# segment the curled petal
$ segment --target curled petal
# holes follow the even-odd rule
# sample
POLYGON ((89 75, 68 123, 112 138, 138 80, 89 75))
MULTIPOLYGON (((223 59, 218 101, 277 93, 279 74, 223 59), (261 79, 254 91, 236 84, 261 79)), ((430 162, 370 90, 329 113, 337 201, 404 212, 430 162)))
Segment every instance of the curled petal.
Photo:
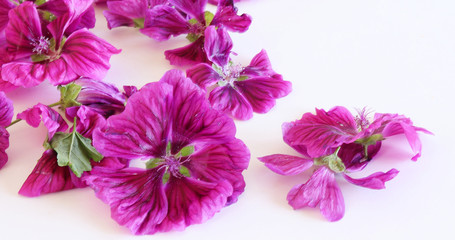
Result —
POLYGON ((252 21, 252 17, 247 14, 237 15, 237 9, 233 6, 222 6, 218 5, 217 11, 215 15, 211 24, 216 26, 221 25, 227 28, 228 30, 242 33, 248 30, 249 27, 252 21))
POLYGON ((86 186, 80 179, 76 177, 68 167, 62 167, 58 166, 57 159, 57 154, 54 150, 50 149, 44 152, 42 156, 38 161, 35 167, 24 183, 19 191, 19 194, 29 197, 35 197, 44 194, 62 191, 71 189, 76 188, 81 188, 86 186))
POLYGON ((248 101, 251 105, 254 112, 261 113, 267 113, 275 104, 275 99, 283 97, 287 95, 291 92, 292 87, 290 81, 284 81, 280 75, 276 75, 272 77, 256 77, 252 78, 242 81, 238 81, 234 82, 236 87, 248 101))
POLYGON ((189 65, 193 65, 199 63, 210 63, 205 52, 204 47, 204 37, 199 37, 196 41, 186 46, 179 48, 165 51, 165 55, 167 60, 169 60, 172 65, 181 66, 189 65))
POLYGON ((5 128, 0 126, 0 169, 6 164, 8 160, 8 156, 6 152, 6 150, 9 146, 9 134, 5 128))
POLYGON ((344 107, 335 107, 327 112, 321 109, 316 109, 316 114, 307 113, 303 115, 301 119, 294 122, 283 124, 283 134, 285 142, 295 149, 303 154, 308 154, 308 157, 315 158, 328 155, 330 150, 343 144, 352 142, 357 139, 357 126, 354 118, 350 112, 344 107), (300 152, 303 148, 308 152, 300 152))
POLYGON ((262 162, 266 164, 264 165, 274 172, 283 175, 296 175, 303 172, 313 166, 313 159, 310 159, 280 154, 275 154, 267 156, 257 158, 262 162))
POLYGON ((87 77, 99 80, 103 78, 110 67, 109 60, 113 54, 118 54, 120 51, 104 40, 96 36, 85 29, 81 29, 70 35, 64 44, 61 56, 75 73, 81 76, 87 77))
POLYGON ((82 107, 79 107, 76 114, 77 118, 76 126, 77 132, 81 134, 85 137, 91 139, 92 137, 93 132, 97 129, 103 127, 106 123, 106 121, 104 117, 90 108, 85 106, 80 106, 82 107))
POLYGON ((48 130, 49 139, 53 139, 52 138, 56 132, 62 132, 66 130, 68 126, 64 119, 60 115, 60 114, 51 108, 45 105, 39 103, 33 107, 28 109, 17 115, 17 118, 25 120, 30 126, 34 127, 38 127, 41 121, 42 121, 48 130))
POLYGON ((289 203, 294 209, 298 209, 306 207, 316 207, 319 203, 321 212, 325 218, 331 221, 336 221, 342 218, 344 214, 344 200, 340 190, 336 182, 334 173, 325 167, 321 167, 315 171, 309 180, 305 184, 294 186, 288 194, 287 199, 289 203))
POLYGON ((227 32, 224 28, 220 28, 216 29, 215 26, 208 26, 205 31, 205 37, 204 48, 207 55, 208 59, 219 66, 226 66, 229 61, 229 57, 231 50, 233 46, 232 40, 227 32))
POLYGON ((207 3, 207 0, 169 0, 169 3, 185 13, 196 19, 200 22, 205 22, 204 17, 204 10, 207 3))
POLYGON ((7 98, 5 94, 4 93, 0 91, 0 127, 4 127, 8 126, 11 122, 14 114, 13 111, 13 104, 11 100, 7 98))
POLYGON ((247 120, 253 117, 253 110, 251 105, 245 97, 233 88, 230 86, 225 86, 223 87, 219 87, 211 91, 209 98, 209 100, 213 108, 230 115, 240 120, 247 120))
POLYGON ((395 169, 392 169, 385 173, 383 172, 378 172, 374 173, 367 177, 358 179, 354 179, 345 174, 343 174, 344 178, 349 182, 353 184, 367 188, 376 189, 384 189, 385 187, 385 182, 389 181, 395 177, 399 172, 399 171, 395 169))
POLYGON ((263 50, 256 55, 255 55, 248 66, 244 68, 244 69, 241 74, 242 75, 247 75, 252 77, 259 76, 270 76, 275 74, 275 73, 272 68, 270 61, 267 54, 265 50, 263 50))
POLYGON ((231 185, 227 181, 223 181, 216 183, 210 183, 190 178, 175 178, 171 177, 166 187, 166 194, 168 201, 168 212, 166 217, 160 225, 159 230, 163 232, 174 230, 182 230, 189 225, 202 223, 209 219, 217 212, 226 205, 227 200, 227 196, 231 196, 233 190, 231 185))
POLYGON ((202 88, 205 89, 211 85, 222 79, 218 72, 217 72, 208 64, 204 63, 200 63, 188 69, 187 70, 187 76, 195 83, 202 88))
POLYGON ((250 157, 250 153, 247 147, 241 140, 236 139, 231 142, 220 145, 210 145, 201 149, 191 156, 191 160, 186 166, 191 171, 192 177, 208 182, 218 182, 224 180, 228 180, 233 187, 233 194, 227 198, 227 205, 236 202, 239 195, 244 191, 245 183, 242 173, 248 166, 250 157))
POLYGON ((134 234, 152 234, 157 232, 157 225, 162 222, 168 212, 168 202, 162 184, 162 177, 164 173, 164 169, 158 170, 129 169, 119 170, 98 167, 93 169, 90 176, 86 178, 87 184, 94 189, 97 197, 110 206, 112 218, 120 224, 125 226, 131 230, 134 234))
POLYGON ((147 12, 144 24, 144 28, 140 30, 144 34, 158 41, 162 41, 167 40, 172 36, 177 36, 181 34, 188 33, 190 28, 190 25, 186 19, 174 8, 170 6, 166 5, 158 5, 147 12))
POLYGON ((347 170, 351 172, 362 170, 370 161, 377 153, 380 149, 383 142, 379 141, 375 144, 369 145, 367 150, 369 155, 365 158, 365 149, 363 145, 356 143, 343 144, 340 149, 338 153, 338 157, 342 160, 347 170))
POLYGON ((123 16, 124 15, 114 13, 110 11, 104 11, 103 14, 105 17, 107 21, 108 27, 110 29, 118 27, 126 26, 127 27, 134 27, 135 25, 135 23, 133 19, 123 16))

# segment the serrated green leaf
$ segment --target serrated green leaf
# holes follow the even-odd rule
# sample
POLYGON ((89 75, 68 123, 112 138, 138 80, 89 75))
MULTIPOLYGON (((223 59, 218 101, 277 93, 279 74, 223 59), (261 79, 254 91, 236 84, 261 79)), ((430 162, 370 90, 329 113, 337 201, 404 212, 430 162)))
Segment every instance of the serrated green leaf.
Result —
POLYGON ((206 21, 206 26, 209 26, 211 23, 214 17, 214 14, 208 11, 205 11, 204 13, 205 23, 206 21))
POLYGON ((80 106, 81 104, 76 100, 82 88, 81 86, 73 83, 71 83, 64 86, 60 86, 59 88, 60 90, 61 98, 60 102, 62 107, 66 108, 76 106, 80 106))
POLYGON ((191 155, 195 150, 194 146, 187 146, 183 148, 182 148, 176 155, 177 158, 184 157, 191 155))
POLYGON ((81 177, 81 176, 84 171, 88 171, 92 170, 90 160, 98 162, 104 157, 92 146, 90 139, 84 137, 76 131, 71 132, 73 133, 69 133, 57 132, 53 137, 51 145, 53 149, 57 152, 57 161, 59 166, 69 166, 70 168, 77 177, 81 177))

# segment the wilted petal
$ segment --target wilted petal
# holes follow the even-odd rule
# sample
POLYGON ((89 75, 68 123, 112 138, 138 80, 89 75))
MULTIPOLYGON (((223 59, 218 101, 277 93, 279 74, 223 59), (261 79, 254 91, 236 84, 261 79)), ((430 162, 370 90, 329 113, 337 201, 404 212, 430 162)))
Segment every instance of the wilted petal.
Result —
POLYGON ((321 212, 329 221, 336 221, 342 218, 344 214, 344 201, 340 190, 336 182, 334 173, 325 167, 321 167, 316 170, 308 181, 305 184, 294 186, 288 194, 287 199, 289 203, 294 209, 298 209, 306 207, 316 207, 319 203, 321 212))
POLYGON ((253 117, 253 110, 251 105, 246 98, 233 88, 230 86, 225 86, 223 87, 218 87, 211 91, 209 98, 209 100, 213 108, 230 115, 240 120, 247 120, 253 117))
POLYGON ((95 168, 91 171, 91 175, 86 178, 87 184, 94 189, 97 197, 110 206, 112 218, 120 224, 127 227, 135 234, 154 234, 157 230, 157 225, 162 222, 168 213, 168 202, 162 184, 163 169, 159 170, 128 169, 120 170, 101 168, 95 168))
POLYGON ((174 230, 182 230, 189 225, 202 223, 209 219, 217 212, 226 205, 227 200, 227 196, 232 195, 232 186, 226 181, 221 181, 217 183, 210 183, 190 178, 173 178, 172 176, 166 186, 166 194, 168 201, 168 212, 166 217, 159 226, 159 230, 163 232, 174 230))
POLYGON ((267 156, 257 158, 262 162, 266 164, 264 165, 274 172, 283 175, 296 175, 303 172, 313 166, 313 159, 310 159, 293 156, 280 154, 275 154, 267 156))
POLYGON ((68 126, 64 119, 60 115, 58 112, 47 106, 40 103, 33 107, 28 109, 17 115, 17 118, 25 120, 31 126, 37 128, 42 120, 48 131, 49 139, 53 139, 52 138, 56 132, 62 132, 66 130, 68 126))
POLYGON ((399 171, 395 169, 392 169, 385 173, 383 172, 378 172, 374 173, 367 177, 358 179, 354 179, 345 174, 343 174, 344 178, 349 182, 353 184, 367 188, 376 189, 384 189, 385 187, 385 182, 386 182, 394 178, 399 172, 399 171))
POLYGON ((4 127, 8 126, 11 122, 14 114, 13 111, 13 104, 11 100, 7 98, 5 94, 4 93, 0 91, 0 127, 4 127))
POLYGON ((243 32, 247 31, 252 21, 252 17, 247 14, 237 15, 237 9, 233 6, 222 6, 218 5, 217 11, 215 15, 211 24, 212 25, 218 26, 220 25, 226 27, 228 30, 242 33, 243 32))
POLYGON ((173 88, 167 84, 155 82, 148 85, 149 87, 144 88, 139 92, 130 97, 124 111, 120 114, 111 116, 108 120, 105 128, 95 130, 93 140, 94 147, 105 156, 109 156, 120 157, 129 159, 142 158, 150 158, 164 155, 168 139, 170 124, 169 119, 173 88))
POLYGON ((315 158, 327 155, 329 150, 337 147, 345 143, 349 143, 356 140, 357 130, 357 126, 354 118, 350 112, 344 107, 335 107, 327 112, 321 109, 316 109, 316 115, 309 113, 304 114, 301 119, 294 122, 283 124, 283 134, 285 142, 298 151, 303 147, 306 148, 306 153, 300 152, 303 154, 308 154, 310 158, 315 158))
POLYGON ((24 87, 26 88, 36 86, 38 85, 46 79, 46 67, 40 63, 22 62, 11 62, 3 65, 1 73, 4 80, 7 81, 16 86, 24 87))
POLYGON ((244 69, 241 73, 241 75, 246 75, 254 77, 259 76, 270 76, 275 74, 275 73, 272 68, 270 61, 267 54, 265 50, 263 50, 256 55, 255 55, 248 66, 244 68, 244 69))
POLYGON ((161 81, 169 84, 173 86, 172 117, 172 147, 173 153, 177 153, 180 149, 190 143, 208 143, 213 144, 222 143, 234 139, 235 133, 235 126, 233 120, 223 114, 211 109, 205 97, 205 93, 179 70, 170 70, 162 77, 161 81))
POLYGON ((177 36, 181 34, 188 33, 190 28, 189 22, 174 8, 170 6, 166 5, 160 5, 153 8, 147 12, 144 24, 144 28, 140 30, 144 34, 158 41, 162 41, 167 40, 172 36, 177 36))
POLYGON ((207 55, 208 59, 219 66, 226 66, 228 63, 230 58, 229 57, 231 50, 233 46, 232 40, 227 32, 224 28, 215 28, 215 26, 208 26, 205 31, 205 37, 204 48, 207 55))
POLYGON ((7 163, 8 159, 8 155, 6 154, 6 150, 9 146, 9 134, 7 130, 3 127, 0 126, 0 169, 7 163))
POLYGON ((165 57, 169 60, 171 65, 181 66, 198 64, 199 63, 210 63, 205 52, 204 47, 204 37, 199 37, 196 41, 186 46, 179 48, 165 51, 165 57))
POLYGON ((113 54, 118 54, 120 51, 104 40, 96 36, 85 29, 81 29, 70 35, 64 44, 61 57, 63 58, 74 72, 80 76, 87 77, 99 80, 103 78, 110 67, 109 60, 113 54))
POLYGON ((38 161, 36 166, 28 177, 19 191, 19 194, 29 197, 35 197, 44 194, 62 191, 75 188, 80 188, 86 186, 80 179, 76 177, 68 167, 62 167, 58 166, 57 159, 57 155, 55 151, 51 149, 44 151, 42 157, 38 161))
POLYGON ((287 95, 291 92, 292 88, 290 81, 284 81, 280 75, 276 75, 272 77, 256 77, 241 81, 235 81, 234 83, 236 87, 248 101, 251 105, 254 112, 261 113, 267 113, 275 104, 275 99, 283 97, 287 95))
POLYGON ((202 88, 205 89, 214 83, 215 83, 222 79, 218 72, 217 72, 208 64, 204 63, 200 63, 188 69, 187 70, 187 75, 191 80, 202 88))
POLYGON ((185 13, 196 19, 200 22, 205 22, 204 17, 204 10, 207 3, 207 0, 169 0, 170 4, 176 7, 185 13))
POLYGON ((8 48, 17 55, 16 59, 19 58, 30 56, 34 47, 31 43, 35 40, 37 40, 42 36, 41 25, 39 15, 37 10, 32 2, 27 1, 21 4, 17 7, 9 11, 8 15, 9 17, 9 21, 5 29, 5 33, 8 44, 8 48))
POLYGON ((191 156, 191 160, 186 166, 191 172, 191 177, 208 182, 218 182, 224 180, 228 180, 233 187, 233 192, 232 196, 229 196, 227 200, 227 204, 231 204, 237 201, 238 196, 244 191, 245 183, 242 173, 248 166, 250 157, 250 153, 247 147, 241 140, 236 139, 229 143, 220 145, 211 145, 199 150, 191 156))

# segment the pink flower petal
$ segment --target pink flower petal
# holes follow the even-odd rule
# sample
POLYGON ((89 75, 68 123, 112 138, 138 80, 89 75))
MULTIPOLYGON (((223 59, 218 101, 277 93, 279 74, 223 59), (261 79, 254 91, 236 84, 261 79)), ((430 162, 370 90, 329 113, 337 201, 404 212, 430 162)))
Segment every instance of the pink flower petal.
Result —
POLYGON ((276 75, 272 77, 256 77, 241 81, 235 81, 234 83, 236 87, 248 101, 251 105, 254 112, 261 113, 267 113, 275 104, 275 99, 283 97, 287 95, 291 92, 292 88, 291 83, 282 79, 281 75, 276 75))
POLYGON ((9 146, 9 136, 10 136, 8 132, 5 128, 0 126, 0 169, 7 163, 8 159, 8 155, 6 154, 6 150, 9 146))
POLYGON ((144 34, 158 41, 163 41, 168 40, 172 36, 177 36, 189 32, 191 26, 187 20, 174 8, 170 6, 166 5, 160 5, 155 7, 148 11, 145 18, 144 27, 141 31, 144 34))
POLYGON ((51 108, 45 105, 39 103, 33 107, 28 109, 17 115, 17 118, 25 120, 30 125, 35 128, 39 126, 39 125, 42 120, 48 131, 49 139, 53 139, 52 138, 56 132, 62 132, 66 130, 68 126, 64 119, 60 115, 60 114, 51 108))
POLYGON ((0 91, 0 127, 4 127, 8 126, 11 122, 14 114, 13 111, 13 104, 11 100, 7 98, 5 94, 4 93, 0 91))
POLYGON ((39 63, 23 62, 11 62, 3 65, 1 73, 4 80, 9 82, 14 85, 24 87, 26 88, 36 86, 45 80, 47 75, 45 66, 39 63))
POLYGON ((275 74, 275 73, 272 69, 271 63, 265 50, 261 50, 258 54, 254 56, 250 63, 247 67, 245 67, 241 74, 244 75, 253 76, 251 77, 260 76, 270 76, 275 74))
POLYGON ((215 28, 215 26, 208 26, 205 31, 205 37, 204 48, 206 53, 209 60, 221 67, 226 66, 228 63, 230 58, 229 57, 231 50, 233 46, 232 40, 227 32, 224 28, 215 28))
POLYGON ((127 17, 120 14, 117 14, 113 12, 109 11, 104 11, 103 14, 105 17, 107 21, 108 27, 110 29, 123 26, 128 27, 134 27, 135 25, 135 21, 134 23, 133 19, 127 17))
POLYGON ((243 33, 243 32, 247 31, 252 21, 252 17, 247 14, 237 15, 237 10, 233 5, 231 6, 222 6, 218 5, 217 11, 215 15, 211 24, 216 26, 221 25, 225 27, 229 30, 231 31, 243 33))
POLYGON ((201 23, 205 22, 204 17, 204 10, 207 3, 207 0, 169 0, 169 3, 185 13, 196 19, 201 23))
POLYGON ((57 161, 57 155, 55 151, 51 149, 44 151, 42 157, 38 161, 35 167, 24 183, 19 191, 19 194, 29 197, 35 197, 44 194, 62 191, 75 188, 80 188, 86 186, 81 180, 74 175, 68 167, 62 167, 58 166, 57 161))
POLYGON ((163 221, 169 211, 168 204, 162 183, 162 177, 164 173, 164 169, 158 170, 152 169, 148 170, 136 169, 131 169, 117 170, 106 168, 95 168, 91 171, 91 175, 86 178, 87 184, 94 189, 97 197, 110 206, 111 210, 112 218, 120 224, 127 227, 135 234, 154 234, 157 230, 157 225, 163 221))
POLYGON ((46 64, 46 68, 47 76, 49 80, 49 82, 55 86, 60 85, 65 85, 75 80, 80 77, 70 68, 70 67, 65 60, 61 59, 57 59, 53 61, 46 64))
POLYGON ((211 91, 209 98, 209 100, 213 108, 220 111, 230 115, 240 120, 247 120, 253 117, 253 110, 251 105, 246 98, 233 88, 230 86, 226 86, 222 87, 218 87, 211 91))
POLYGON ((354 179, 345 174, 343 174, 344 178, 349 182, 353 184, 367 188, 376 189, 384 189, 385 187, 385 182, 389 181, 395 177, 399 172, 399 171, 395 169, 392 169, 385 173, 383 172, 377 172, 372 174, 367 177, 358 179, 354 179))
POLYGON ((301 119, 294 122, 283 124, 283 133, 285 142, 298 151, 304 149, 308 152, 300 152, 303 154, 308 154, 312 159, 330 154, 328 151, 341 145, 344 143, 349 143, 356 140, 357 132, 357 126, 354 118, 350 112, 344 107, 335 107, 327 112, 321 109, 316 109, 316 115, 309 113, 304 114, 301 119))
POLYGON ((262 162, 266 164, 264 165, 274 172, 283 175, 296 175, 303 172, 313 166, 313 159, 310 159, 293 156, 281 154, 275 154, 267 156, 257 158, 262 162))
POLYGON ((113 54, 118 54, 120 51, 104 40, 96 36, 85 29, 81 29, 70 35, 64 44, 61 57, 63 58, 74 72, 80 76, 88 77, 99 80, 103 78, 110 67, 109 60, 113 54))
POLYGON ((16 6, 9 0, 0 0, 0 32, 5 28, 9 20, 8 14, 9 10, 13 9, 16 6))
POLYGON ((325 167, 321 167, 316 170, 308 181, 305 184, 294 186, 288 194, 287 199, 289 203, 294 209, 298 209, 306 207, 316 207, 319 203, 321 212, 325 218, 331 221, 336 221, 342 218, 344 214, 344 200, 340 190, 336 182, 334 173, 325 167))
POLYGON ((208 64, 204 63, 200 63, 192 67, 187 70, 187 75, 191 80, 202 88, 205 89, 215 83, 222 79, 222 77, 208 64))
POLYGON ((169 60, 171 65, 181 66, 192 65, 200 63, 210 63, 205 52, 204 47, 204 37, 199 37, 196 41, 186 46, 179 48, 165 51, 165 55, 167 60, 169 60))

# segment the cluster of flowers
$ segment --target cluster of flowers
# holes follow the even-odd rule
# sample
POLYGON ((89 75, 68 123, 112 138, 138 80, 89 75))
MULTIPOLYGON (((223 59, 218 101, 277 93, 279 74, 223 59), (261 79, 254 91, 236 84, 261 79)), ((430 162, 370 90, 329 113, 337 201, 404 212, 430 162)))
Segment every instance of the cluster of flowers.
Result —
POLYGON ((208 0, 121 0, 96 1, 105 3, 108 9, 104 12, 109 28, 124 26, 139 27, 141 32, 159 41, 185 33, 190 44, 182 48, 164 52, 171 64, 187 67, 186 75, 179 70, 170 70, 157 82, 152 82, 139 89, 133 86, 124 86, 122 91, 110 84, 101 81, 110 67, 109 62, 112 55, 121 51, 87 30, 95 26, 94 0, 0 0, 0 168, 6 164, 8 157, 5 151, 10 143, 7 128, 22 120, 36 128, 42 123, 49 130, 44 145, 45 151, 19 191, 21 195, 32 197, 75 188, 92 187, 99 198, 110 205, 113 219, 136 234, 151 234, 175 229, 181 230, 190 225, 204 222, 225 206, 235 203, 246 186, 242 174, 248 166, 250 154, 244 143, 235 137, 236 130, 233 118, 244 120, 253 118, 253 112, 266 113, 275 105, 276 99, 286 96, 291 90, 291 84, 273 71, 266 52, 262 49, 245 68, 232 62, 230 56, 233 44, 227 31, 245 32, 251 23, 251 17, 245 14, 239 16, 232 0, 209 1, 218 6, 215 15, 205 10, 208 0), (18 114, 13 122, 13 105, 3 92, 36 86, 46 80, 59 89, 61 97, 58 102, 47 105, 40 103, 18 114), (134 167, 139 163, 143 168, 134 167))
MULTIPOLYGON (((291 84, 273 70, 265 50, 260 51, 246 67, 234 63, 231 59, 233 44, 228 31, 245 32, 252 21, 248 14, 239 15, 233 0, 209 1, 217 6, 214 14, 205 10, 208 0, 118 0, 96 1, 107 5, 105 13, 109 28, 124 26, 140 28, 140 32, 159 42, 184 33, 190 45, 164 52, 165 56, 173 66, 187 67, 186 74, 178 70, 170 70, 157 82, 150 83, 139 89, 133 86, 124 86, 122 91, 110 84, 101 81, 110 67, 109 62, 112 55, 121 51, 87 30, 94 26, 96 20, 92 0, 0 0, 0 168, 6 164, 8 157, 5 151, 9 144, 8 127, 21 120, 36 128, 42 122, 48 130, 44 153, 19 191, 21 195, 31 197, 75 188, 92 187, 97 196, 111 207, 112 218, 136 234, 150 234, 172 230, 181 230, 190 225, 204 222, 225 206, 235 203, 246 186, 242 174, 248 166, 250 154, 244 143, 235 137, 236 129, 233 119, 247 120, 253 117, 253 113, 267 113, 275 104, 276 99, 286 96, 291 90, 291 84), (59 101, 49 105, 39 104, 18 114, 13 122, 13 105, 3 92, 35 86, 46 80, 58 87, 61 96, 59 101), (143 168, 135 167, 139 162, 143 168)), ((286 175, 298 174, 315 165, 316 169, 308 183, 293 188, 288 196, 289 203, 295 208, 320 206, 323 215, 331 221, 340 219, 344 213, 343 199, 335 180, 335 174, 342 174, 350 183, 379 190, 399 172, 395 168, 385 173, 379 172, 362 179, 352 179, 345 173, 363 169, 380 149, 382 140, 392 135, 405 134, 418 159, 421 145, 416 131, 429 132, 413 126, 410 120, 401 115, 377 114, 370 123, 364 111, 355 119, 345 108, 337 107, 327 112, 318 109, 315 115, 307 113, 299 121, 283 124, 284 140, 304 157, 276 155, 259 158, 273 171, 286 175)))

